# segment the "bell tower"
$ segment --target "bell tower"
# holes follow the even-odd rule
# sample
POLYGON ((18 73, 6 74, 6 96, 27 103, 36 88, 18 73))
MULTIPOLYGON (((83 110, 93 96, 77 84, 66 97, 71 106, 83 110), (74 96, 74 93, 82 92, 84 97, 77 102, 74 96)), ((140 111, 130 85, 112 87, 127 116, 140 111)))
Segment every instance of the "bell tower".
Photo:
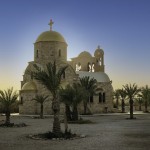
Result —
POLYGON ((95 72, 104 72, 105 71, 104 68, 104 53, 103 49, 99 48, 101 47, 99 45, 98 47, 95 51, 94 54, 95 60, 95 64, 94 68, 95 72))

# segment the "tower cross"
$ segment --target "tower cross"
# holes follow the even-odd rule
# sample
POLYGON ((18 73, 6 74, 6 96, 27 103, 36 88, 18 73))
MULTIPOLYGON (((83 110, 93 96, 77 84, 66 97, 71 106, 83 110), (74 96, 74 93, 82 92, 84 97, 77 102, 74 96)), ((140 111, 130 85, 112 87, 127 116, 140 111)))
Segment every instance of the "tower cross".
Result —
POLYGON ((52 31, 52 27, 54 23, 51 18, 50 20, 50 24, 49 22, 50 27, 50 31, 52 31))

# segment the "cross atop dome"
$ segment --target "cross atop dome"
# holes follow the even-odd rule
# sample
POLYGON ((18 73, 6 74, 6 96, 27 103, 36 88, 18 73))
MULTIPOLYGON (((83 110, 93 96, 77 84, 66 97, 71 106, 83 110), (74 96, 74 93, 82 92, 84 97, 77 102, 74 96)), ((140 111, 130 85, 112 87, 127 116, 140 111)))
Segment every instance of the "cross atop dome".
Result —
POLYGON ((50 31, 52 31, 52 27, 54 23, 51 18, 50 21, 48 25, 50 25, 50 31))

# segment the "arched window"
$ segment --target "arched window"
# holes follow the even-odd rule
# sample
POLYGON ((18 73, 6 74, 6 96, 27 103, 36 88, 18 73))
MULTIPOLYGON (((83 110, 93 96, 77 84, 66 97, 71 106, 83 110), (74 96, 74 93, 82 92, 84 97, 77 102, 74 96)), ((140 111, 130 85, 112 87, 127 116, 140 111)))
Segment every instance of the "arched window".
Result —
POLYGON ((90 98, 90 103, 93 103, 93 95, 91 95, 90 98))
POLYGON ((103 94, 99 93, 99 103, 102 103, 102 95, 103 94))
POLYGON ((59 57, 61 57, 61 49, 59 49, 59 57))
POLYGON ((94 72, 95 72, 94 68, 95 64, 93 62, 92 64, 91 71, 94 72))
POLYGON ((101 67, 102 63, 102 58, 100 56, 100 58, 96 60, 98 66, 99 64, 101 67))
POLYGON ((87 67, 87 71, 91 72, 91 66, 90 62, 88 62, 87 67))
POLYGON ((105 103, 105 93, 103 93, 103 103, 105 103))
POLYGON ((21 97, 20 104, 23 104, 23 97, 21 97))
POLYGON ((99 63, 100 67, 102 64, 102 58, 100 58, 99 63))
POLYGON ((81 64, 79 63, 77 64, 76 65, 76 71, 80 71, 81 69, 81 64))
POLYGON ((39 57, 38 50, 36 50, 36 57, 38 58, 39 57))

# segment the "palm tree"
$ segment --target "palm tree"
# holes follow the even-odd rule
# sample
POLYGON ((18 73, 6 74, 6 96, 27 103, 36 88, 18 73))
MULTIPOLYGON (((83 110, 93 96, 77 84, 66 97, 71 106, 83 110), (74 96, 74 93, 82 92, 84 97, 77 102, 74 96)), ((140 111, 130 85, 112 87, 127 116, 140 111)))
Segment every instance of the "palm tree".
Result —
POLYGON ((144 101, 145 108, 145 112, 148 112, 148 108, 147 110, 149 99, 150 101, 150 87, 149 89, 148 85, 147 85, 141 89, 141 96, 144 101))
POLYGON ((85 76, 85 77, 80 78, 80 83, 82 87, 83 89, 84 87, 84 95, 85 97, 83 102, 84 106, 84 114, 88 113, 87 112, 87 105, 89 101, 90 96, 93 96, 96 92, 98 90, 97 87, 96 83, 97 83, 96 79, 92 78, 91 80, 89 76, 85 76))
POLYGON ((5 91, 0 90, 0 101, 3 107, 4 107, 6 119, 5 121, 5 125, 7 125, 11 124, 10 121, 10 117, 11 109, 13 108, 17 101, 18 95, 18 94, 15 90, 13 93, 13 87, 9 89, 6 90, 8 91, 4 90, 5 91))
POLYGON ((65 112, 67 119, 67 121, 71 121, 72 120, 70 106, 72 105, 72 101, 74 97, 74 92, 72 86, 68 84, 64 89, 62 89, 64 88, 60 89, 59 93, 60 91, 59 95, 60 93, 60 98, 61 102, 65 104, 65 112))
POLYGON ((78 104, 83 100, 85 95, 83 94, 85 89, 78 83, 74 83, 73 86, 73 91, 74 95, 73 93, 74 96, 72 100, 73 113, 72 114, 72 120, 76 121, 77 119, 78 121, 78 104))
POLYGON ((42 120, 43 116, 43 105, 46 100, 47 100, 48 96, 40 95, 36 95, 35 98, 31 99, 34 100, 39 103, 40 103, 40 117, 42 120))
POLYGON ((125 111, 125 102, 126 94, 124 90, 125 89, 119 89, 119 94, 121 98, 121 101, 122 113, 126 112, 125 111))
POLYGON ((142 95, 140 94, 138 94, 138 98, 136 100, 139 105, 139 111, 142 111, 142 105, 144 101, 143 102, 142 95))
POLYGON ((139 93, 140 89, 138 89, 137 85, 134 83, 133 85, 129 84, 127 84, 123 86, 126 94, 127 95, 129 99, 130 109, 130 119, 134 119, 133 114, 133 103, 134 101, 133 100, 135 96, 139 93))
POLYGON ((118 109, 119 102, 120 92, 119 94, 119 89, 116 89, 113 93, 114 96, 116 100, 116 108, 118 109))
POLYGON ((68 121, 71 121, 72 119, 70 107, 72 102, 73 96, 73 92, 71 87, 69 84, 63 89, 62 87, 59 92, 60 97, 60 101, 64 103, 65 105, 64 121, 65 129, 65 133, 69 132, 68 131, 68 121))
POLYGON ((66 107, 66 111, 65 109, 68 122, 70 120, 76 121, 77 119, 78 121, 78 111, 77 109, 78 105, 82 100, 84 95, 83 94, 83 90, 81 86, 79 85, 81 84, 75 83, 71 86, 72 85, 67 85, 65 89, 61 89, 60 92, 61 101, 65 104, 66 107), (70 110, 70 105, 72 108, 72 113, 70 110))
POLYGON ((66 89, 60 89, 59 94, 60 94, 60 98, 61 102, 63 102, 65 105, 65 112, 64 117, 65 131, 67 134, 68 130, 68 121, 77 121, 78 119, 78 108, 77 110, 78 105, 81 101, 83 96, 83 91, 82 93, 81 87, 78 83, 74 83, 71 87, 71 85, 68 85, 64 88, 66 89), (72 111, 71 112, 70 107, 72 107, 72 111))
POLYGON ((41 84, 45 85, 46 88, 51 92, 52 96, 52 108, 54 115, 53 129, 53 133, 58 134, 61 132, 59 116, 60 112, 60 102, 58 96, 59 91, 61 82, 61 78, 65 71, 68 66, 64 66, 59 68, 57 68, 55 60, 53 63, 48 63, 46 66, 46 70, 42 69, 35 64, 34 66, 36 70, 34 73, 34 71, 32 72, 33 78, 40 82, 41 84))

